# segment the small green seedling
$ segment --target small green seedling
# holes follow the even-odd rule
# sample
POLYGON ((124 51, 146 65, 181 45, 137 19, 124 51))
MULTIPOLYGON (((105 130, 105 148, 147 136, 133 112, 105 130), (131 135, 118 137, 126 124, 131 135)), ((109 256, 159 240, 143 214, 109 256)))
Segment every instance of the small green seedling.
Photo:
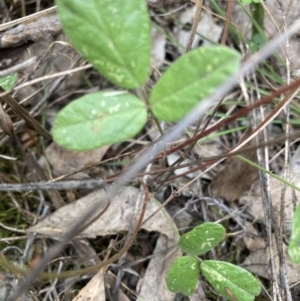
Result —
MULTIPOLYGON (((123 141, 135 136, 147 122, 148 113, 152 114, 156 119, 171 122, 179 121, 187 114, 203 99, 210 95, 231 76, 236 73, 240 65, 241 57, 239 53, 225 46, 215 46, 211 47, 200 47, 182 56, 167 70, 153 87, 148 99, 139 99, 129 91, 103 91, 86 95, 72 102, 59 112, 52 131, 54 140, 59 144, 71 150, 80 151, 90 150, 105 145, 123 141)), ((149 76, 151 68, 150 61, 151 39, 150 30, 151 24, 145 0, 133 0, 129 1, 117 0, 86 1, 82 0, 56 0, 59 17, 65 32, 78 50, 100 73, 117 86, 123 89, 140 89, 139 95, 148 95, 148 91, 144 86, 149 76)), ((260 288, 258 281, 248 272, 232 264, 215 261, 204 261, 200 264, 194 256, 204 254, 225 238, 225 229, 218 224, 206 223, 185 234, 178 243, 188 255, 177 260, 169 271, 167 282, 171 291, 189 295, 193 292, 197 283, 200 270, 217 292, 226 298, 230 298, 230 294, 238 300, 249 301, 259 294, 260 288)))
MULTIPOLYGON (((148 100, 141 100, 128 91, 107 91, 88 94, 72 102, 59 112, 52 130, 54 140, 59 144, 71 150, 80 151, 90 150, 106 145, 124 141, 135 136, 147 122, 148 112, 163 121, 174 122, 178 121, 194 108, 200 101, 211 94, 232 75, 236 72, 240 64, 241 58, 239 53, 225 46, 215 46, 213 47, 200 47, 180 57, 162 76, 154 86, 148 100)), ((142 95, 147 95, 144 85, 150 73, 150 51, 151 45, 150 20, 146 5, 146 1, 140 0, 123 1, 119 0, 86 1, 82 0, 56 0, 58 12, 64 30, 74 45, 85 58, 103 75, 114 84, 124 89, 139 89, 142 95)))
POLYGON ((228 300, 245 301, 252 301, 256 296, 260 294, 261 289, 259 281, 249 272, 242 268, 227 262, 211 260, 205 260, 200 263, 193 255, 202 255, 213 248, 225 238, 225 230, 223 226, 213 223, 204 223, 182 236, 179 241, 179 246, 189 256, 184 256, 177 259, 170 268, 167 278, 167 285, 170 291, 188 296, 192 294, 195 290, 200 272, 201 272, 207 280, 218 293, 228 300))

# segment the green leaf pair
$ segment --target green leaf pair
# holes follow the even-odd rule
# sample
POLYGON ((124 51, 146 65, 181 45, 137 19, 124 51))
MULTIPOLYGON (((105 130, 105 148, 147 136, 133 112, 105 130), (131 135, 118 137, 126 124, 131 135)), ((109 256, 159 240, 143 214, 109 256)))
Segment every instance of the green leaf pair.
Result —
POLYGON ((192 294, 196 287, 200 271, 201 271, 207 280, 214 288, 218 293, 229 300, 233 298, 238 301, 252 301, 260 292, 260 285, 258 280, 250 273, 246 270, 230 263, 212 260, 206 260, 199 264, 199 260, 190 255, 200 255, 205 253, 210 250, 223 240, 225 236, 225 230, 223 226, 213 223, 205 223, 196 227, 191 231, 185 234, 180 238, 179 243, 180 248, 189 255, 177 259, 173 264, 169 271, 167 278, 167 285, 170 291, 182 294, 188 296, 192 294))
MULTIPOLYGON (((151 110, 156 118, 170 122, 175 122, 181 119, 203 99, 211 94, 237 70, 240 62, 240 55, 235 51, 223 46, 201 47, 186 54, 177 60, 163 75, 153 88, 149 100, 150 108, 146 107, 144 102, 130 93, 118 95, 116 92, 110 99, 107 92, 89 94, 76 100, 65 107, 58 115, 53 128, 53 136, 55 141, 66 148, 78 151, 90 150, 104 145, 123 141, 136 135, 146 123, 147 109, 151 110), (119 106, 118 112, 110 110, 114 106, 119 106), (95 112, 91 118, 91 111, 95 112)), ((133 0, 125 2, 121 0, 109 1, 57 0, 58 11, 61 22, 66 33, 74 45, 89 62, 102 74, 114 84, 126 89, 137 89, 142 87, 148 78, 150 71, 150 21, 145 0, 133 0)))

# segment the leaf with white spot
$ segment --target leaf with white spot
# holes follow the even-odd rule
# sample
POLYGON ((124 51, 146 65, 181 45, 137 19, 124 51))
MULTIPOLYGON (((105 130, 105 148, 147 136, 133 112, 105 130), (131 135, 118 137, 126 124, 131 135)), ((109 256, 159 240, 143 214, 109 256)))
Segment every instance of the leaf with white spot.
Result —
POLYGON ((180 57, 165 73, 154 87, 150 99, 151 108, 155 116, 163 121, 174 122, 180 120, 202 100, 210 95, 223 83, 227 81, 229 76, 233 75, 238 69, 241 57, 239 53, 225 46, 215 46, 213 47, 200 47, 180 57))
POLYGON ((206 260, 201 263, 200 268, 203 274, 208 281, 214 288, 221 295, 229 300, 244 301, 254 301, 255 296, 259 295, 261 291, 261 287, 259 282, 251 273, 244 269, 238 266, 225 262, 210 260, 206 260))
POLYGON ((200 270, 199 269, 199 264, 198 260, 191 256, 185 256, 177 259, 172 265, 168 273, 167 278, 167 287, 171 292, 180 293, 186 296, 191 295, 195 290, 199 275, 200 270))
POLYGON ((0 77, 0 87, 2 87, 5 91, 10 90, 13 86, 17 79, 17 73, 14 73, 14 74, 3 77, 0 77))
POLYGON ((59 17, 64 30, 74 45, 81 53, 93 66, 113 83, 125 88, 139 88, 147 79, 149 74, 150 64, 150 21, 145 0, 132 0, 128 1, 118 0, 110 0, 92 1, 80 0, 56 0, 59 17))
POLYGON ((142 128, 145 124, 147 119, 147 111, 145 105, 140 99, 129 93, 121 91, 109 91, 105 92, 99 92, 83 96, 69 104, 62 110, 58 114, 53 127, 53 139, 60 145, 68 149, 76 151, 82 151, 94 149, 102 146, 124 141, 135 136, 142 128))
POLYGON ((200 255, 205 253, 210 250, 218 244, 224 239, 226 233, 225 229, 222 225, 209 222, 200 225, 196 227, 192 230, 186 233, 180 238, 179 243, 180 248, 185 252, 190 255, 200 255))

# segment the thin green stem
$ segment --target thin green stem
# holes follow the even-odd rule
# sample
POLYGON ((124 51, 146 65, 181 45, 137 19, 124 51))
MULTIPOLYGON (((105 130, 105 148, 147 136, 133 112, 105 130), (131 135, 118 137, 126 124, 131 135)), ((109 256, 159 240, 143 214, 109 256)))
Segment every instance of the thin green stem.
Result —
POLYGON ((260 170, 274 178, 292 188, 298 191, 300 191, 300 187, 297 186, 293 184, 279 176, 269 171, 253 162, 240 155, 237 155, 236 157, 254 167, 260 170))

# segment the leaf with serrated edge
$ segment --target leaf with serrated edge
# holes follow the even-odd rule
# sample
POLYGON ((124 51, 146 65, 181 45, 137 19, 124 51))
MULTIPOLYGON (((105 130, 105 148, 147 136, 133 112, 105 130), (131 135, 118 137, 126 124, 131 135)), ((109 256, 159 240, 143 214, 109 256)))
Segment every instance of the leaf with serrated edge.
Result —
POLYGON ((150 21, 145 0, 132 0, 128 1, 118 0, 84 1, 86 0, 56 0, 59 17, 64 30, 74 45, 89 62, 102 74, 115 84, 125 88, 138 88, 145 82, 149 75, 150 63, 150 21))
POLYGON ((205 253, 210 250, 218 244, 224 239, 226 232, 222 225, 209 222, 200 225, 196 227, 192 230, 186 233, 180 238, 179 243, 180 248, 185 252, 190 255, 200 255, 205 253))
POLYGON ((167 284, 168 288, 171 292, 180 293, 186 296, 191 295, 195 290, 199 275, 199 262, 194 257, 190 256, 184 256, 177 259, 172 265, 168 273, 167 278, 167 284))
POLYGON ((228 77, 234 74, 238 69, 240 61, 240 54, 237 52, 225 46, 216 46, 214 47, 201 47, 190 52, 184 55, 175 62, 163 75, 154 87, 150 98, 150 102, 153 113, 158 118, 165 121, 172 122, 180 120, 202 100, 210 95, 223 83, 228 80, 228 77))
POLYGON ((143 102, 132 94, 121 91, 99 92, 84 96, 72 102, 59 112, 55 121, 53 128, 53 137, 56 143, 71 150, 80 151, 90 150, 102 146, 124 141, 135 136, 142 128, 145 124, 147 119, 147 111, 143 102))
POLYGON ((224 297, 230 300, 227 290, 229 289, 232 294, 236 299, 238 301, 254 301, 255 296, 259 295, 261 291, 261 287, 259 282, 251 273, 244 269, 235 265, 225 262, 210 260, 206 260, 201 263, 200 268, 203 274, 208 281, 214 288, 216 291, 224 297))

